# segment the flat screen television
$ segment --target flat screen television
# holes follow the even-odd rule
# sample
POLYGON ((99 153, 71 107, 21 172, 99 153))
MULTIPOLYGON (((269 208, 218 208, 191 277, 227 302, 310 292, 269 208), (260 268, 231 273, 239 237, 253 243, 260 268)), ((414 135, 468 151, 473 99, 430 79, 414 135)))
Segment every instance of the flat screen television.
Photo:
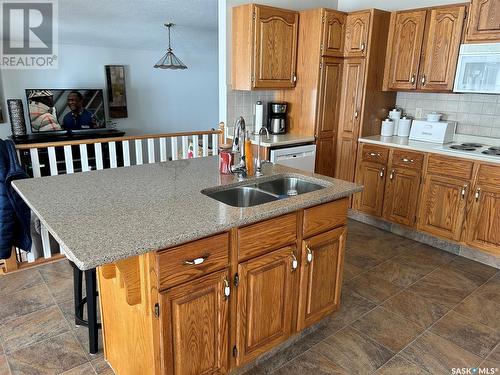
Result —
POLYGON ((102 89, 26 89, 27 100, 28 104, 31 129, 33 133, 70 130, 95 129, 104 128, 106 124, 104 98, 102 89))

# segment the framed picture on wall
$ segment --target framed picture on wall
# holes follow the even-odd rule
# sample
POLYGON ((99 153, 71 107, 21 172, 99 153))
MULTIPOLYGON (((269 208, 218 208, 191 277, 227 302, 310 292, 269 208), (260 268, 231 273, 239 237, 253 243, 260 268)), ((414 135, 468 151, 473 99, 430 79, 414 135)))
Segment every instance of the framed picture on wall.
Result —
POLYGON ((105 65, 106 74, 109 114, 110 118, 128 118, 126 97, 125 78, 125 67, 122 65, 105 65))

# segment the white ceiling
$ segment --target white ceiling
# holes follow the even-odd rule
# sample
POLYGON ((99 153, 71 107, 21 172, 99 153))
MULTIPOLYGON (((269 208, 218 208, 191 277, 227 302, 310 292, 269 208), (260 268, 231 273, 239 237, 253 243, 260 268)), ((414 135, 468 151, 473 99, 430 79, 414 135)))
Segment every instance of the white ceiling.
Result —
POLYGON ((61 0, 59 4, 59 41, 63 44, 92 45, 99 46, 111 46, 119 48, 152 49, 156 50, 165 48, 167 41, 167 33, 163 23, 172 22, 177 25, 172 29, 172 43, 174 51, 188 50, 192 48, 203 48, 203 39, 200 35, 207 34, 216 35, 217 29, 217 0, 68 0, 61 0))

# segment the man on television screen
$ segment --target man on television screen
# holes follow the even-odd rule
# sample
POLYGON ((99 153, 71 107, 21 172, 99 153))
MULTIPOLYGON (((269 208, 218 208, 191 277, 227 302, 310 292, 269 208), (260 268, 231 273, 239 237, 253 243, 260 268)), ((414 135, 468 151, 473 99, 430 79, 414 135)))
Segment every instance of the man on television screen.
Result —
POLYGON ((69 130, 84 129, 97 128, 97 122, 95 117, 90 111, 83 107, 83 95, 77 91, 73 91, 68 94, 67 101, 68 106, 71 111, 64 116, 63 121, 63 128, 69 130))

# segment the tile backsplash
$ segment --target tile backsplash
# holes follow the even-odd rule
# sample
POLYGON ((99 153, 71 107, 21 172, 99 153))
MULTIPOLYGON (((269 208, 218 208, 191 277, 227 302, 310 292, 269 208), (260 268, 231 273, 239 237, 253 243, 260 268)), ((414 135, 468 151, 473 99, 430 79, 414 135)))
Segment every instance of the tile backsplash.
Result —
POLYGON ((275 100, 276 92, 271 90, 253 91, 242 91, 232 90, 228 88, 227 97, 227 126, 232 127, 239 116, 243 116, 247 125, 254 125, 255 105, 258 100, 262 101, 264 105, 264 122, 267 117, 267 103, 275 100))
POLYGON ((421 108, 424 118, 427 113, 434 112, 442 113, 445 120, 458 121, 457 133, 467 135, 500 138, 500 95, 472 94, 458 94, 424 93, 398 92, 396 105, 404 110, 404 113, 416 118, 417 110, 421 108))

